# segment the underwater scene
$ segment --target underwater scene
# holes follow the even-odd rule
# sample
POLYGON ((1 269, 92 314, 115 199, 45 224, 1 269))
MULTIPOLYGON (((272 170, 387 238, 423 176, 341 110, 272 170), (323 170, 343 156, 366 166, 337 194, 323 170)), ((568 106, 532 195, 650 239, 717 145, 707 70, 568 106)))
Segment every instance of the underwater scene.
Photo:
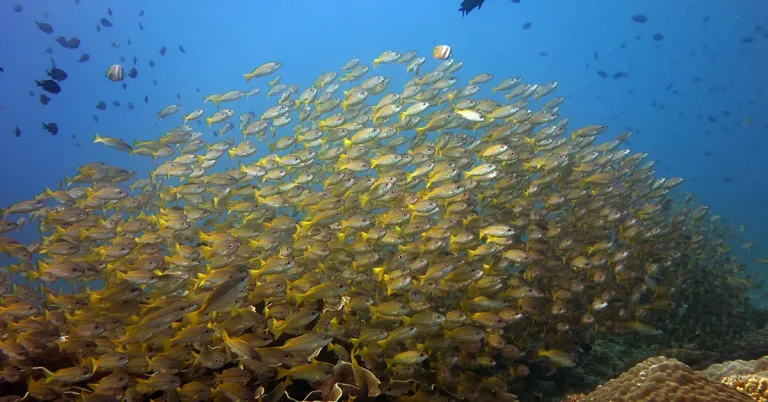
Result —
POLYGON ((714 1, 510 0, 165 1, 15 0, 0 4, 0 352, 0 401, 524 401, 768 401, 768 175, 768 85, 768 3, 755 0, 714 1))

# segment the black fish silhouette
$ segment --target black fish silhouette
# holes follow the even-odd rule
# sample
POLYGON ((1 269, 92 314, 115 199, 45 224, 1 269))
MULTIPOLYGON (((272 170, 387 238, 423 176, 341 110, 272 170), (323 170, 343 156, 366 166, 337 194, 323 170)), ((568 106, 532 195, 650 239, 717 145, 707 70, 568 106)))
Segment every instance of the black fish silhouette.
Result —
POLYGON ((43 129, 44 129, 53 135, 56 135, 59 131, 59 129, 57 123, 53 122, 49 123, 43 123, 43 129))
POLYGON ((36 80, 36 82, 37 86, 42 87, 46 92, 57 94, 61 92, 61 88, 57 82, 53 80, 45 80, 41 82, 36 80))

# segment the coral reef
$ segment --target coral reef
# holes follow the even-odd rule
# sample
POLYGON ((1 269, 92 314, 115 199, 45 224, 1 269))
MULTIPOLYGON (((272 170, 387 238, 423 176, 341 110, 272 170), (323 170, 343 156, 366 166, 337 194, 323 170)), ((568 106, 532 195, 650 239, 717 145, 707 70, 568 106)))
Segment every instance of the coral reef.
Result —
POLYGON ((623 401, 631 402, 640 401, 680 401, 723 402, 751 402, 752 398, 710 378, 702 373, 695 371, 678 360, 661 357, 653 357, 637 365, 617 378, 608 382, 586 396, 582 401, 588 402, 623 401))
POLYGON ((715 364, 700 372, 712 379, 719 381, 727 377, 731 377, 743 375, 749 375, 768 370, 768 355, 759 359, 750 361, 736 360, 715 364))
POLYGON ((757 401, 762 402, 768 401, 768 372, 763 372, 753 375, 746 375, 730 376, 723 378, 721 382, 740 392, 748 395, 757 401))

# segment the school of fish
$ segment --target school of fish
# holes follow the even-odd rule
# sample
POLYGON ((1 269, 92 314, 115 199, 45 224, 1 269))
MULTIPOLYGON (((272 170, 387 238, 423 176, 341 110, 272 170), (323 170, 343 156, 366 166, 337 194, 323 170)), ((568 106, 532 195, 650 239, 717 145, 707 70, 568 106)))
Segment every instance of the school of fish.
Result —
MULTIPOLYGON (((414 52, 385 51, 369 66, 354 58, 337 71, 324 72, 308 87, 280 84, 280 62, 267 62, 244 75, 249 85, 258 84, 278 102, 260 113, 239 113, 225 104, 257 95, 259 88, 205 96, 219 109, 209 114, 201 107, 184 115, 181 124, 152 141, 129 143, 97 134, 94 143, 158 161, 147 175, 98 161, 81 166, 62 185, 2 209, 0 251, 10 263, 1 267, 3 292, 0 314, 1 378, 19 393, 4 400, 143 401, 192 401, 369 400, 381 394, 397 400, 515 400, 532 363, 549 365, 552 373, 577 365, 580 351, 573 339, 586 332, 656 334, 655 319, 675 310, 674 294, 694 270, 698 276, 729 258, 726 252, 708 252, 714 219, 688 195, 677 194, 680 178, 658 178, 648 155, 625 149, 629 131, 600 144, 595 138, 610 129, 603 125, 572 127, 557 112, 564 98, 550 96, 559 83, 524 83, 522 78, 479 74, 464 85, 455 75, 464 63, 451 58, 430 61, 414 52), (26 224, 38 224, 42 240, 24 245, 7 236, 26 224), (373 69, 414 73, 402 90, 373 69), (207 138, 188 124, 197 121, 216 128, 218 136, 207 138), (482 91, 499 100, 476 96, 482 91)), ((180 118, 181 105, 169 105, 156 116, 161 119, 180 118)))

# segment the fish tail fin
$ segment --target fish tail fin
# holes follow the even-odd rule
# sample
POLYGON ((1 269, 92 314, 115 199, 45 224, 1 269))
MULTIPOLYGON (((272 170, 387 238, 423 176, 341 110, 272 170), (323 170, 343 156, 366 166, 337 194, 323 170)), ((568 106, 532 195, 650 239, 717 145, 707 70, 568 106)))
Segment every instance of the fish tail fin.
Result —
POLYGON ((280 379, 288 376, 289 372, 289 370, 281 367, 278 367, 277 370, 277 379, 280 379))
POLYGON ((373 268, 373 272, 378 281, 382 281, 382 280, 384 276, 384 267, 381 267, 377 268, 373 268))
POLYGON ((196 311, 197 312, 190 313, 187 317, 192 327, 196 326, 200 323, 200 319, 201 317, 200 313, 196 311))
POLYGON ((276 340, 282 335, 283 331, 283 329, 281 328, 279 329, 274 329, 272 330, 274 338, 272 339, 276 340))
POLYGON ((249 82, 253 77, 253 75, 249 73, 246 73, 242 75, 245 77, 246 82, 249 82))
POLYGON ((50 377, 55 373, 53 373, 46 368, 41 366, 35 366, 37 367, 32 367, 32 369, 42 370, 46 376, 46 377, 50 377))

